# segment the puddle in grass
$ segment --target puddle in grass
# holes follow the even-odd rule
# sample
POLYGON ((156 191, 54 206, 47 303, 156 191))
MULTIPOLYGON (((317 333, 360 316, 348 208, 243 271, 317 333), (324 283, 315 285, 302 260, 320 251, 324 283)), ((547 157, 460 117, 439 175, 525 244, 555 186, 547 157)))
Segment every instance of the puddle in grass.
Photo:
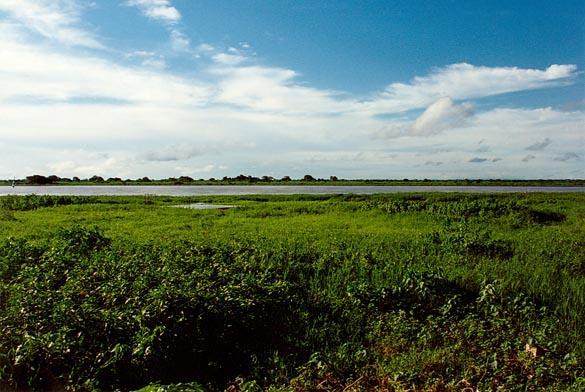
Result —
POLYGON ((214 209, 218 209, 223 210, 232 208, 236 208, 238 206, 232 205, 222 205, 216 204, 196 203, 189 203, 191 204, 176 205, 172 207, 201 210, 214 209))

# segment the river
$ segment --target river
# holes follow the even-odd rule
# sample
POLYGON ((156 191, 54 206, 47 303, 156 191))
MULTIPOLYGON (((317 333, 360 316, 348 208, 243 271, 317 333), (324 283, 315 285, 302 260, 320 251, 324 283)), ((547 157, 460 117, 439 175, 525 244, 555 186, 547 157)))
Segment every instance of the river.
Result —
POLYGON ((387 193, 400 193, 457 192, 480 193, 530 193, 545 192, 554 193, 585 192, 585 187, 509 186, 318 186, 290 186, 246 185, 242 186, 234 185, 160 186, 153 185, 149 186, 103 186, 18 186, 14 187, 8 186, 0 186, 0 195, 28 195, 33 194, 46 195, 95 196, 101 195, 114 196, 149 195, 175 196, 226 195, 246 195, 255 194, 278 195, 303 194, 364 194, 387 193))

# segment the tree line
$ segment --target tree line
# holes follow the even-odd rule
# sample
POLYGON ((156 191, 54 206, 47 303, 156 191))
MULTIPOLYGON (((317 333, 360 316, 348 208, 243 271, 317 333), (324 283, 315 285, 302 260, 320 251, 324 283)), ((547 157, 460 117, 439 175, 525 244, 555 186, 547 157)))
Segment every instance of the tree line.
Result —
POLYGON ((97 175, 87 178, 74 177, 70 178, 53 175, 46 176, 36 174, 20 179, 10 179, 0 180, 0 185, 76 185, 142 185, 146 184, 157 185, 212 185, 216 184, 225 185, 266 184, 309 184, 314 183, 344 185, 438 185, 464 186, 468 185, 525 186, 585 186, 585 179, 528 179, 524 180, 514 179, 423 179, 341 179, 333 175, 326 178, 320 178, 307 174, 302 177, 296 178, 287 175, 280 178, 266 175, 260 177, 242 174, 232 177, 226 176, 217 179, 212 177, 208 179, 201 178, 195 179, 189 176, 172 177, 160 179, 152 179, 146 176, 133 179, 117 177, 104 177, 97 175))
POLYGON ((171 177, 164 179, 151 179, 148 177, 144 177, 133 179, 123 179, 119 177, 112 177, 106 178, 97 175, 87 178, 80 178, 76 176, 71 178, 61 177, 55 175, 45 176, 39 174, 28 176, 24 179, 15 180, 16 184, 37 185, 49 185, 69 183, 89 183, 96 184, 109 183, 113 184, 128 183, 144 183, 159 182, 177 184, 186 184, 194 182, 208 181, 213 182, 233 182, 256 183, 279 182, 301 181, 306 182, 329 181, 338 181, 338 176, 331 176, 327 179, 320 178, 316 178, 308 174, 298 179, 294 179, 289 176, 285 176, 279 179, 272 176, 263 176, 259 177, 241 174, 234 177, 225 176, 221 179, 210 178, 208 179, 195 179, 189 176, 171 177))

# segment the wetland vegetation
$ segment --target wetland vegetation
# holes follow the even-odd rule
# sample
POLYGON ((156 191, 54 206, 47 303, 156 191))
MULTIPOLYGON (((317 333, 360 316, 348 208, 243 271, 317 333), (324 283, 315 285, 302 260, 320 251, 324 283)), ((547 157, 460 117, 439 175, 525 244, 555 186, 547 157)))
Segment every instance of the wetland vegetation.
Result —
POLYGON ((427 193, 390 195, 146 197, 1 196, 0 202, 0 389, 37 389, 177 391, 222 390, 237 391, 464 390, 549 391, 584 390, 585 381, 585 194, 526 194, 484 195, 427 193), (189 203, 229 204, 238 208, 202 210, 169 207, 189 203))

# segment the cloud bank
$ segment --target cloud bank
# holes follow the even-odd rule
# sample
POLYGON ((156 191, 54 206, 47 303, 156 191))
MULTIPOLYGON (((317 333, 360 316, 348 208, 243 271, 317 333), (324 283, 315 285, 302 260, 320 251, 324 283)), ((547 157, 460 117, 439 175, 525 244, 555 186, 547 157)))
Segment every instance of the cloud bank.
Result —
POLYGON ((163 25, 169 34, 169 47, 188 61, 197 61, 197 72, 177 72, 161 53, 140 48, 120 54, 111 52, 83 21, 84 8, 72 0, 0 0, 0 149, 0 177, 24 176, 34 172, 64 175, 141 176, 171 176, 175 173, 208 173, 216 177, 241 173, 300 176, 309 173, 320 176, 415 178, 512 177, 585 177, 580 151, 585 149, 583 133, 584 111, 566 111, 548 107, 518 108, 496 107, 479 111, 481 99, 507 93, 557 87, 573 83, 579 72, 574 64, 554 64, 545 68, 491 67, 459 63, 439 67, 405 82, 395 82, 361 97, 347 92, 314 87, 298 72, 287 67, 266 65, 249 54, 250 43, 234 45, 240 49, 202 43, 193 49, 189 38, 181 30, 181 12, 168 0, 130 0, 125 2, 152 21, 163 25))

